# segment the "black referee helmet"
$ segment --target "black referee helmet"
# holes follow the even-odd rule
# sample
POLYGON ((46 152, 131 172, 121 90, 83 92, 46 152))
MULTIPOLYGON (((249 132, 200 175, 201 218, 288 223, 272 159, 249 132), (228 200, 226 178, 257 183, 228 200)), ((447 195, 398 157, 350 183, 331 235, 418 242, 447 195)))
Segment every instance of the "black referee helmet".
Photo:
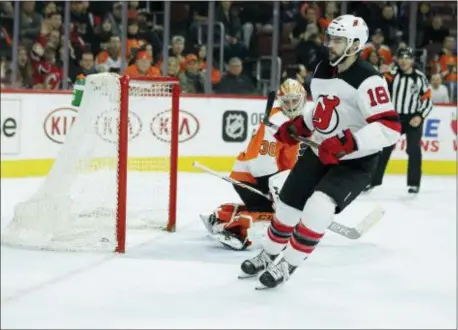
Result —
POLYGON ((403 48, 399 48, 396 52, 396 58, 399 59, 407 57, 413 59, 414 57, 413 50, 409 47, 405 47, 403 48))

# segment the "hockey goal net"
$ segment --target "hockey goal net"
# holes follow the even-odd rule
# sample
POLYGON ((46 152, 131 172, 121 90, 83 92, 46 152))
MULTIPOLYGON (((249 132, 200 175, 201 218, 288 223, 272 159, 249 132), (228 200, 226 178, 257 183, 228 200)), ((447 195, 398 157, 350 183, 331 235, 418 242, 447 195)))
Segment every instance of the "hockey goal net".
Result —
POLYGON ((76 119, 47 177, 33 196, 15 207, 13 220, 2 233, 2 243, 8 245, 55 250, 81 251, 86 250, 124 252, 130 231, 139 230, 164 228, 169 231, 175 231, 176 209, 179 95, 179 86, 176 80, 165 78, 140 81, 110 73, 103 73, 87 76, 83 95, 76 119))

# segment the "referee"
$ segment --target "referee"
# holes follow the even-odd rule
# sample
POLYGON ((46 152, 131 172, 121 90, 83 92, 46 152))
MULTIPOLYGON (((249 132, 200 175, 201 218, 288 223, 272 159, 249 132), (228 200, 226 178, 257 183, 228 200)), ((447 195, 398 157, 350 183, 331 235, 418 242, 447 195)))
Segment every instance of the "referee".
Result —
MULTIPOLYGON (((432 109, 431 94, 431 90, 425 74, 413 66, 414 62, 413 52, 411 48, 401 48, 396 52, 397 66, 393 71, 384 74, 388 84, 393 104, 399 115, 402 127, 402 134, 406 135, 408 161, 407 178, 408 193, 418 194, 420 188, 422 169, 422 158, 421 141, 423 129, 423 122, 432 109)), ((366 191, 382 184, 384 173, 391 154, 395 145, 384 149, 379 159, 378 166, 372 180, 371 185, 366 188, 366 191)))

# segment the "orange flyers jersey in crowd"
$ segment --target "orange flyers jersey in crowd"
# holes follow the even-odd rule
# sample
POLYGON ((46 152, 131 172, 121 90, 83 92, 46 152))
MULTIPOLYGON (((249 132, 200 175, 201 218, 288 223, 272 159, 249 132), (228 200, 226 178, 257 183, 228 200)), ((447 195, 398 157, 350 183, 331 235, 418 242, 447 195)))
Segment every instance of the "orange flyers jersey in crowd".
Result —
POLYGON ((452 82, 456 82, 457 80, 457 56, 453 54, 443 54, 440 58, 439 62, 440 64, 441 72, 445 72, 448 71, 448 73, 444 78, 445 81, 452 82))
POLYGON ((140 72, 136 64, 133 64, 126 68, 126 69, 124 73, 129 76, 133 78, 140 77, 147 77, 152 78, 157 77, 161 77, 161 72, 159 71, 161 70, 156 67, 150 66, 146 72, 144 73, 140 72))
POLYGON ((371 43, 367 43, 365 46, 361 55, 362 58, 366 60, 373 51, 376 51, 378 56, 383 58, 383 64, 388 65, 392 63, 393 59, 390 48, 385 45, 381 45, 378 49, 375 45, 371 43))
MULTIPOLYGON (((280 142, 274 137, 275 131, 261 123, 254 135, 252 137, 246 150, 240 153, 237 158, 233 167, 230 177, 239 181, 256 184, 256 177, 271 175, 283 170, 291 169, 294 165, 297 159, 299 148, 299 144, 293 145, 288 145, 280 142)), ((277 104, 275 104, 270 116, 270 121, 278 126, 289 120, 281 111, 277 104)))

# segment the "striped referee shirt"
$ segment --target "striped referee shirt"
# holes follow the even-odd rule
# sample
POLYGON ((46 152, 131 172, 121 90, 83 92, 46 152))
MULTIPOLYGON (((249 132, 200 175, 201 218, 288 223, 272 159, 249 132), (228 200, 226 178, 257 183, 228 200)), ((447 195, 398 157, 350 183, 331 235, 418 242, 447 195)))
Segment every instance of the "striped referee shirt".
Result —
POLYGON ((393 104, 399 115, 410 115, 419 114, 424 118, 429 114, 432 109, 431 93, 431 89, 425 74, 416 68, 415 67, 411 73, 404 73, 401 69, 397 68, 384 75, 387 80, 393 104))

